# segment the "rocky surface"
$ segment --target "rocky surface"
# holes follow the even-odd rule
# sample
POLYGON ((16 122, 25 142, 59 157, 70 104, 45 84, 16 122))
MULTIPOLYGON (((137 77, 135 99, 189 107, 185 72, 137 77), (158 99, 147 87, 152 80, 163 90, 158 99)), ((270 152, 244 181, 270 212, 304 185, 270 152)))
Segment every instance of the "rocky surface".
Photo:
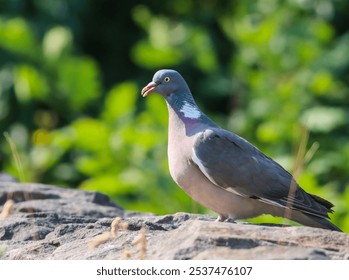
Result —
POLYGON ((36 184, 23 184, 0 181, 0 212, 2 211, 0 223, 0 259, 349 259, 349 234, 305 227, 219 223, 214 222, 214 217, 181 213, 162 216, 124 211, 103 194, 36 184), (3 205, 10 199, 15 203, 3 205))

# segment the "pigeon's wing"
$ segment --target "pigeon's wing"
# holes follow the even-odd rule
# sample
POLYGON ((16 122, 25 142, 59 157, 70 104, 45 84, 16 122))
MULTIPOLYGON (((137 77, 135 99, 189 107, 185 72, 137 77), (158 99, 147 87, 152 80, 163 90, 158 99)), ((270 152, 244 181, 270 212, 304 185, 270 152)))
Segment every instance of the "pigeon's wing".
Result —
POLYGON ((220 128, 205 129, 206 130, 197 136, 193 147, 192 156, 192 160, 199 168, 204 175, 216 186, 244 197, 248 197, 253 199, 257 199, 269 204, 299 210, 305 213, 321 217, 328 217, 327 213, 332 211, 333 204, 321 198, 307 193, 302 189, 298 185, 290 173, 247 141, 236 135, 220 128))

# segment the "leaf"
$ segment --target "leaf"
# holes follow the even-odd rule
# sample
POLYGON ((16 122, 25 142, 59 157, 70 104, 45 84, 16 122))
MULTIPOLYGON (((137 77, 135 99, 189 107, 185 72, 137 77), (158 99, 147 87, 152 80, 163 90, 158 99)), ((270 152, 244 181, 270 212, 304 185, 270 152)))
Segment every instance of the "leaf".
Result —
POLYGON ((256 134, 259 140, 263 142, 276 142, 280 141, 281 138, 282 140, 284 128, 282 124, 276 121, 270 121, 268 122, 262 123, 258 128, 256 134))
POLYGON ((42 73, 41 73, 36 69, 29 65, 20 65, 14 68, 14 79, 15 93, 19 101, 24 103, 28 102, 32 99, 44 99, 47 97, 49 89, 48 84, 45 78, 42 73))
POLYGON ((113 122, 125 116, 132 114, 135 110, 137 95, 139 91, 137 87, 134 83, 130 82, 127 82, 114 86, 111 90, 107 95, 105 99, 105 108, 102 114, 103 118, 108 121, 113 122))
POLYGON ((320 95, 324 95, 329 92, 333 85, 333 78, 331 74, 327 71, 320 71, 316 73, 313 78, 310 85, 312 90, 313 91, 317 94, 320 95))
POLYGON ((107 194, 111 196, 126 194, 134 192, 134 188, 130 187, 130 185, 122 182, 118 180, 116 175, 114 174, 102 174, 94 177, 84 181, 79 187, 80 189, 91 190, 97 190, 103 193, 107 194))
POLYGON ((33 57, 37 54, 38 47, 38 43, 36 38, 28 23, 24 19, 20 18, 14 18, 7 21, 0 21, 0 46, 1 46, 7 49, 11 52, 16 53, 21 55, 25 55, 33 57))
POLYGON ((147 108, 145 113, 150 115, 149 116, 153 125, 157 124, 161 125, 162 130, 163 128, 164 130, 166 125, 167 127, 168 117, 168 111, 163 97, 159 95, 155 95, 150 98, 147 98, 146 103, 147 108))
POLYGON ((92 152, 105 151, 107 152, 109 149, 109 140, 110 132, 107 126, 102 122, 98 120, 90 119, 86 118, 75 121, 72 125, 75 131, 75 145, 77 148, 92 152))
POLYGON ((100 75, 98 67, 94 60, 84 57, 86 58, 73 58, 65 59, 58 64, 58 82, 59 88, 67 101, 70 108, 76 111, 81 110, 93 101, 97 99, 100 95, 100 90, 101 86, 100 81, 100 75))
POLYGON ((303 124, 310 130, 316 132, 328 133, 334 129, 339 127, 346 123, 346 115, 344 111, 338 108, 321 106, 317 106, 319 107, 314 107, 307 110, 303 113, 300 119, 303 124))
POLYGON ((43 50, 46 57, 51 60, 57 60, 66 50, 70 48, 72 44, 73 38, 72 34, 70 30, 62 26, 56 26, 48 31, 45 35, 43 41, 43 50))
POLYGON ((180 61, 182 56, 180 51, 174 48, 158 48, 151 45, 148 42, 142 41, 135 45, 135 46, 132 50, 132 58, 137 64, 150 69, 154 69, 166 66, 172 66, 178 64, 180 61))

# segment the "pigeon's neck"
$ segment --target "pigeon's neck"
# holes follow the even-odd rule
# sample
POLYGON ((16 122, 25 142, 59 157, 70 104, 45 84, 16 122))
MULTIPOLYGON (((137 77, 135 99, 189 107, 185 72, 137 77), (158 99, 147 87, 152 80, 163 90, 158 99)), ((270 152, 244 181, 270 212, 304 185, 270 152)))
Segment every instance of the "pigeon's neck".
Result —
POLYGON ((170 96, 166 98, 166 100, 169 112, 170 123, 173 127, 169 129, 178 129, 181 127, 183 127, 187 136, 192 135, 201 130, 205 127, 210 126, 217 126, 204 114, 203 114, 195 102, 191 94, 186 93, 186 94, 181 95, 181 93, 175 93, 170 96))

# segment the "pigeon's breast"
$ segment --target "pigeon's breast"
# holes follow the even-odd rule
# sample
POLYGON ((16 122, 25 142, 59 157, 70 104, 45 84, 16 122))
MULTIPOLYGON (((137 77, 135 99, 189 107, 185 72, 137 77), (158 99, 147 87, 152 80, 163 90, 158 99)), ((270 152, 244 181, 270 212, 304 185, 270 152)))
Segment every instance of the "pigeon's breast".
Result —
POLYGON ((190 159, 188 155, 191 155, 190 145, 188 142, 192 139, 186 139, 175 137, 169 137, 168 148, 168 157, 169 169, 171 176, 176 183, 182 187, 184 187, 184 183, 186 182, 188 177, 190 177, 190 170, 193 164, 190 159))

